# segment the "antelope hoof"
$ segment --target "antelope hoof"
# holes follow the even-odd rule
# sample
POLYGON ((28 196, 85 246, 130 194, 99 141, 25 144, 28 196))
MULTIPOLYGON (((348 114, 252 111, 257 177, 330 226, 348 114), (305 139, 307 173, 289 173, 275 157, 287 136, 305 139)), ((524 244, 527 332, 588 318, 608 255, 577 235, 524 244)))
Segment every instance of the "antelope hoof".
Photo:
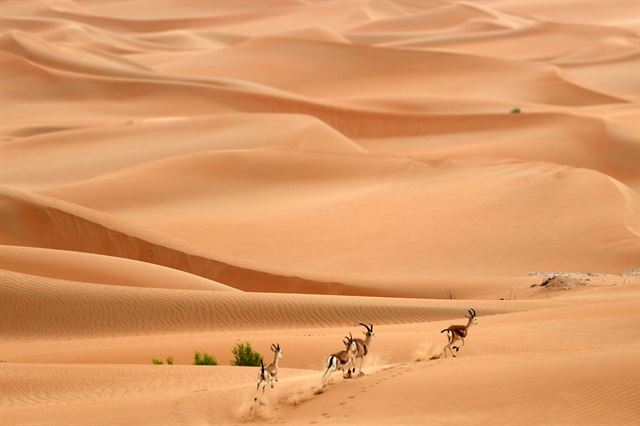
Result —
POLYGON ((361 370, 358 374, 358 376, 364 376, 365 374, 365 372, 364 374, 361 370))

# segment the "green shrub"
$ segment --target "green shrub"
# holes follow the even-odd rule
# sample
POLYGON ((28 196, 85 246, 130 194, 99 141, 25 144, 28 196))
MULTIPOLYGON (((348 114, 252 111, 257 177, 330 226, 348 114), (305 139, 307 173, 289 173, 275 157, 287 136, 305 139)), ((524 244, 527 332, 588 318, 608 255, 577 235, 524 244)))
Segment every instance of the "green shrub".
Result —
POLYGON ((195 352, 194 357, 194 365, 218 365, 218 363, 216 359, 207 353, 205 352, 206 353, 195 352))
POLYGON ((172 356, 170 356, 166 358, 166 363, 169 365, 173 365, 174 361, 172 356))
POLYGON ((519 108, 513 108, 511 111, 512 115, 513 114, 521 113, 521 109, 519 108))
POLYGON ((236 345, 232 350, 234 356, 234 360, 232 360, 231 364, 237 366, 261 366, 262 357, 259 353, 253 350, 249 342, 244 342, 236 345))
POLYGON ((157 359, 152 359, 152 363, 155 365, 161 365, 164 363, 161 360, 157 359))

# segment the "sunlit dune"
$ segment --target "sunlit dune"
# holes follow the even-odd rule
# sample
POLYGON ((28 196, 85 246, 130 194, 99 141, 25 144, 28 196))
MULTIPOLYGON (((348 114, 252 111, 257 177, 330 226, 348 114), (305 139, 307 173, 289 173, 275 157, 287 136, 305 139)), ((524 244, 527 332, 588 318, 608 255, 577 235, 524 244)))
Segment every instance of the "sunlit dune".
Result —
POLYGON ((436 0, 212 1, 190 0, 5 0, 0 9, 0 424, 119 425, 263 424, 634 425, 640 421, 640 194, 640 7, 633 0, 436 0), (232 350, 245 341, 264 357, 265 373, 255 359, 240 367, 232 350), (359 371, 340 376, 351 356, 359 371), (256 391, 258 376, 275 380, 256 391))

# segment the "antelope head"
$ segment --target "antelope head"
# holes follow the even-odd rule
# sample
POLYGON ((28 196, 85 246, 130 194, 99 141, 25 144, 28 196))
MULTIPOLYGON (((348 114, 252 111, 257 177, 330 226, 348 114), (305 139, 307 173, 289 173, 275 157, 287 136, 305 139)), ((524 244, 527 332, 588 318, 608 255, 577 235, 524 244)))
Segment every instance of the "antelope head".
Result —
POLYGON ((275 344, 273 344, 271 345, 271 349, 274 353, 278 354, 276 355, 278 359, 282 358, 283 354, 283 353, 280 347, 279 343, 275 344))
POLYGON ((478 321, 477 318, 477 314, 475 310, 473 309, 469 309, 467 314, 466 315, 469 321, 469 324, 467 325, 476 325, 478 321))
POLYGON ((349 352, 356 352, 357 350, 357 346, 352 336, 351 332, 350 331, 349 336, 345 336, 343 343, 345 344, 346 348, 349 352))
POLYGON ((366 331, 362 333, 367 337, 371 337, 372 340, 374 337, 374 335, 373 324, 370 323, 369 325, 362 323, 360 323, 358 324, 364 327, 365 327, 366 331))

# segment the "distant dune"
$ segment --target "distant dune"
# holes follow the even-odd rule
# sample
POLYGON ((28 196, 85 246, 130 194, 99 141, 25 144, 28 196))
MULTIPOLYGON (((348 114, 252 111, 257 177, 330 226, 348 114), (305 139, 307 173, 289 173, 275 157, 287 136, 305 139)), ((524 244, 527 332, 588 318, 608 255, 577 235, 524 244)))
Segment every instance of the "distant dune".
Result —
POLYGON ((217 424, 221 423, 346 424, 637 424, 640 417, 640 337, 636 320, 640 301, 640 10, 633 0, 481 0, 171 1, 127 0, 5 0, 0 6, 0 399, 0 424, 217 424), (376 335, 361 376, 344 380, 336 373, 325 389, 318 387, 327 356, 340 349, 344 335, 361 336, 360 322, 375 324, 376 335), (277 386, 255 400, 256 367, 230 367, 232 346, 247 340, 271 362, 270 344, 281 343, 284 353, 277 386), (455 359, 442 357, 446 326, 463 323, 465 311, 473 306, 480 315, 455 359), (212 353, 221 364, 215 367, 191 366, 195 351, 212 353), (151 365, 151 360, 173 357, 176 365, 151 365))

